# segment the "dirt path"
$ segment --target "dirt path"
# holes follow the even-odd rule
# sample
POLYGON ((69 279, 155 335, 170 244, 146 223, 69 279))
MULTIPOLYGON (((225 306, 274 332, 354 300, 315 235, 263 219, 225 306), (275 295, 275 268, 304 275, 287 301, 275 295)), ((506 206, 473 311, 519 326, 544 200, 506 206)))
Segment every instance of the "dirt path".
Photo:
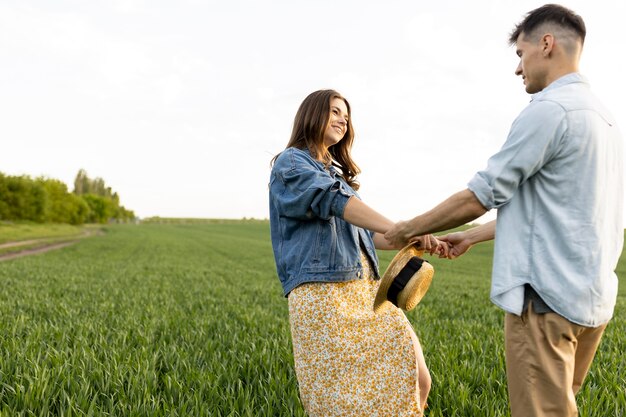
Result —
MULTIPOLYGON (((53 250, 58 249, 69 246, 78 242, 79 239, 76 240, 57 243, 49 244, 35 248, 23 250, 18 252, 9 253, 9 254, 0 255, 0 262, 13 259, 22 257, 32 255, 43 253, 53 250)), ((36 240, 30 242, 33 243, 38 241, 36 240)), ((20 245, 14 245, 17 246, 22 246, 20 245)))
POLYGON ((14 242, 9 242, 1 244, 0 245, 0 249, 7 248, 17 247, 22 246, 33 244, 34 244, 45 241, 47 239, 31 239, 33 240, 29 240, 14 242))
POLYGON ((41 244, 42 245, 36 247, 22 250, 17 252, 13 252, 5 254, 0 254, 0 262, 32 255, 44 253, 49 251, 63 248, 74 244, 87 237, 103 233, 100 231, 88 230, 81 235, 65 241, 50 242, 51 238, 34 239, 14 242, 7 242, 0 245, 0 249, 7 248, 16 248, 21 246, 41 244))

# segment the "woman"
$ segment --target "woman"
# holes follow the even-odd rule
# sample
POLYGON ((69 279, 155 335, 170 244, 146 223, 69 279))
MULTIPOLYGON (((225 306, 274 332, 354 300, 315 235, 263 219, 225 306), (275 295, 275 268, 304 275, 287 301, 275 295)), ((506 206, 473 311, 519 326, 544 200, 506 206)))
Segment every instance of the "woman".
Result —
MULTIPOLYGON (((420 345, 413 329, 402 311, 394 307, 376 315, 372 307, 379 281, 378 261, 375 249, 393 249, 382 236, 394 223, 362 203, 357 194, 356 176, 360 171, 350 156, 354 136, 348 101, 332 89, 311 93, 302 103, 296 115, 290 140, 285 150, 274 158, 270 181, 270 211, 271 235, 278 275, 288 300, 295 366, 301 401, 309 416, 354 416, 368 414, 402 416, 419 416, 425 404, 431 381, 420 345)), ((436 250, 438 241, 430 235, 419 239, 424 249, 436 250)))

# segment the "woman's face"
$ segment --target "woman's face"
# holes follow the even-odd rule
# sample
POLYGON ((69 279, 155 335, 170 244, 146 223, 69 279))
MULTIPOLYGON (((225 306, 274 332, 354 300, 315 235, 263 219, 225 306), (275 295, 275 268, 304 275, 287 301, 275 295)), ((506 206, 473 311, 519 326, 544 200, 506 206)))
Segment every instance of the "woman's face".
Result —
POLYGON ((345 135, 347 131, 348 121, 349 116, 347 107, 344 101, 339 98, 332 98, 330 105, 330 111, 329 120, 324 133, 324 146, 327 148, 338 143, 345 135))

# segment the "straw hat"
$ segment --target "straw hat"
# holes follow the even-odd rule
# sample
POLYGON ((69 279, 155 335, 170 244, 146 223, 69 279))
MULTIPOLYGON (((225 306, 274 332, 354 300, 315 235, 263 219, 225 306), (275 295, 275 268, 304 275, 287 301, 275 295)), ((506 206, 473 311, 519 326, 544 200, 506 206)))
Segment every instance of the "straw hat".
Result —
POLYGON ((392 260, 384 274, 374 302, 374 311, 379 313, 385 306, 395 305, 403 310, 408 311, 412 310, 419 302, 428 290, 434 274, 434 269, 431 264, 419 257, 423 255, 423 250, 419 250, 415 244, 410 244, 399 251, 392 260))

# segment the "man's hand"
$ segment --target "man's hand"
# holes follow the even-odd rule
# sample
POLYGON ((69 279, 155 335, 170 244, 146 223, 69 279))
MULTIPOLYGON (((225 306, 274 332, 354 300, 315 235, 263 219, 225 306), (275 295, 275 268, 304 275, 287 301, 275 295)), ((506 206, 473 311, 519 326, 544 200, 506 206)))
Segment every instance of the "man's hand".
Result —
POLYGON ((460 256, 466 252, 471 248, 472 244, 467 236, 465 232, 455 232, 447 235, 438 237, 439 240, 445 242, 449 245, 449 249, 446 256, 439 256, 442 257, 446 257, 449 259, 454 259, 460 256))
MULTIPOLYGON (((408 221, 400 221, 392 226, 384 235, 385 239, 390 242, 391 245, 395 247, 403 247, 407 245, 414 237, 413 241, 417 241, 423 237, 418 237, 412 234, 412 229, 408 221)), ((428 243, 428 249, 430 249, 430 243, 428 243)), ((426 241, 421 243, 426 244, 426 241)), ((424 246, 422 249, 426 250, 424 246)))

